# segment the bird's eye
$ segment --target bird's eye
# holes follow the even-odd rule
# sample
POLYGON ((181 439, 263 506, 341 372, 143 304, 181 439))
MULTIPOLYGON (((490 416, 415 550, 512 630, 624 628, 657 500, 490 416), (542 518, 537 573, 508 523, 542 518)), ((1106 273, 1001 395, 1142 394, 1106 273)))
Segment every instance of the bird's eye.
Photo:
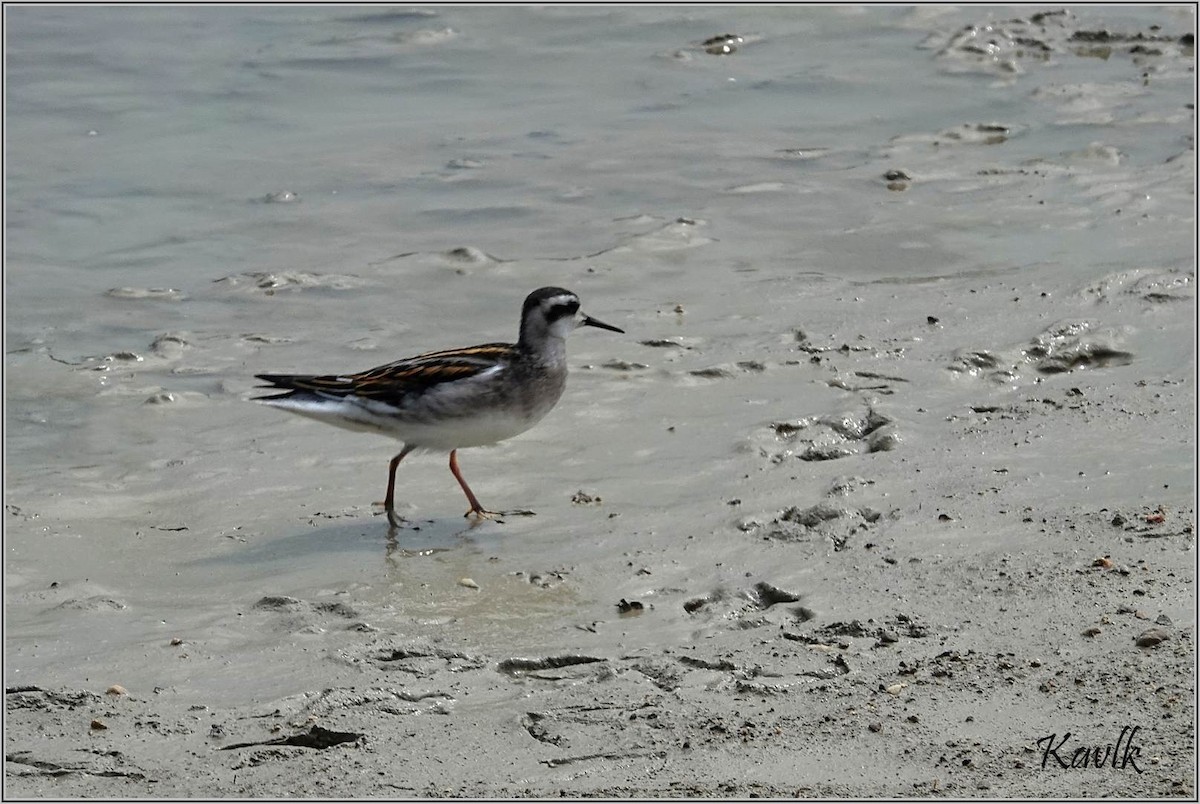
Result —
POLYGON ((550 318, 556 319, 566 317, 574 316, 580 307, 580 303, 576 300, 571 300, 554 304, 548 312, 550 318))

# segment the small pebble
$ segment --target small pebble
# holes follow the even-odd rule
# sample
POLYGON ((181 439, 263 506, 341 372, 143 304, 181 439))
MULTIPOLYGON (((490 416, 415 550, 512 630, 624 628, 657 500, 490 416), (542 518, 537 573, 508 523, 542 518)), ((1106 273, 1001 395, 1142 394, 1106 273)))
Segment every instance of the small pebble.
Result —
POLYGON ((692 613, 704 607, 710 600, 704 596, 699 598, 695 598, 685 602, 683 605, 685 612, 692 613))
POLYGON ((480 589, 479 585, 474 580, 470 578, 465 577, 458 580, 458 584, 464 587, 474 589, 480 589))
POLYGON ((116 696, 127 695, 128 691, 122 686, 118 684, 114 684, 106 690, 106 694, 116 696))
POLYGON ((644 611, 644 604, 638 601, 628 601, 623 598, 616 604, 620 614, 636 614, 644 611))
POLYGON ((1135 644, 1139 647, 1154 647, 1162 642, 1170 639, 1169 633, 1160 628, 1153 628, 1144 632, 1135 638, 1135 644))
POLYGON ((291 191, 280 191, 268 193, 261 198, 264 203, 292 203, 296 202, 300 199, 297 194, 291 191))
POLYGON ((704 41, 702 45, 707 53, 714 55, 728 55, 737 51, 737 45, 741 44, 745 41, 742 36, 734 34, 723 34, 721 35, 712 37, 704 41))

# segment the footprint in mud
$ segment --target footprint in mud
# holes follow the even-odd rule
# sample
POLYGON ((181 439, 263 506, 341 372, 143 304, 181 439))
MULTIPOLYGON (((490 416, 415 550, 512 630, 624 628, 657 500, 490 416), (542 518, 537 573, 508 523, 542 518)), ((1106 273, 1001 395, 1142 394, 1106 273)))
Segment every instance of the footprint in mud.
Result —
POLYGON ((856 507, 840 506, 827 502, 821 502, 805 508, 789 507, 766 527, 763 534, 764 538, 789 542, 810 541, 814 539, 828 539, 836 552, 845 549, 852 536, 864 532, 877 525, 883 517, 881 512, 869 507, 856 507))
POLYGON ((316 633, 324 630, 323 623, 331 617, 353 620, 359 617, 358 612, 346 603, 338 601, 322 601, 314 603, 283 595, 269 595, 261 598, 253 606, 254 611, 272 613, 280 616, 280 630, 292 633, 316 633))
MULTIPOLYGON (((739 627, 755 627, 766 622, 753 619, 754 615, 784 604, 798 603, 803 599, 803 595, 783 589, 765 581, 760 581, 736 594, 725 588, 718 588, 708 593, 689 599, 683 603, 683 610, 690 615, 700 612, 717 615, 722 619, 737 623, 739 627)), ((811 609, 804 606, 796 606, 784 610, 786 615, 790 615, 797 622, 803 622, 815 616, 811 609)))
POLYGON ((1078 293, 1079 297, 1093 300, 1098 304, 1118 303, 1127 298, 1132 297, 1156 304, 1177 301, 1189 301, 1195 298, 1196 277, 1194 272, 1163 269, 1136 268, 1131 270, 1112 273, 1087 286, 1078 293))
POLYGON ((792 457, 805 461, 819 461, 834 460, 860 454, 895 450, 903 441, 891 417, 873 408, 868 408, 829 415, 774 422, 755 436, 760 455, 778 464, 792 457))
POLYGON ((357 276, 338 274, 325 274, 297 271, 283 271, 271 272, 262 271, 233 274, 214 280, 213 284, 221 289, 241 293, 251 293, 262 292, 270 296, 279 291, 301 291, 319 289, 346 290, 363 286, 367 283, 357 276))
MULTIPOLYGON (((1014 76, 1024 73, 1027 67, 1057 61, 1065 56, 1107 59, 1116 54, 1126 54, 1136 61, 1150 57, 1184 57, 1194 46, 1194 36, 1190 33, 1164 31, 1155 26, 1145 31, 1116 31, 1092 27, 1093 23, 1077 16, 1076 10, 1058 9, 1034 13, 1026 17, 1011 17, 1002 21, 991 19, 960 27, 950 31, 934 31, 919 47, 936 51, 936 58, 941 68, 950 73, 977 72, 1002 76, 1014 76)), ((1077 12, 1084 15, 1088 11, 1080 7, 1077 12)))
POLYGON ((1122 333, 1114 328, 1096 328, 1090 321, 1066 321, 1055 324, 1036 336, 1027 344, 1004 347, 997 349, 957 350, 949 367, 951 371, 971 376, 982 376, 1000 384, 1019 383, 1029 375, 1028 368, 1036 375, 1056 374, 1075 370, 1127 365, 1133 362, 1135 355, 1120 348, 1122 333))

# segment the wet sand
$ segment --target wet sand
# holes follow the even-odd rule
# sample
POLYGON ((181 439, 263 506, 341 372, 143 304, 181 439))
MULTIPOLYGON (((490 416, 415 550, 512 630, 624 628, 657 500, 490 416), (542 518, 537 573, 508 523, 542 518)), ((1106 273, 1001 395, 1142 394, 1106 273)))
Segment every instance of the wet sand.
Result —
MULTIPOLYGON (((561 231, 535 246, 463 240, 359 242, 331 268, 283 252, 269 265, 94 293, 94 314, 128 322, 124 348, 56 352, 53 337, 10 336, 7 375, 11 451, 40 458, 10 461, 6 493, 6 795, 10 797, 1128 797, 1195 797, 1195 433, 1194 110, 1183 107, 1195 60, 1178 29, 1107 31, 1022 9, 984 57, 966 45, 959 22, 922 9, 903 19, 922 46, 911 57, 990 82, 1025 81, 998 117, 921 130, 910 126, 862 151, 821 139, 730 145, 729 172, 689 176, 697 203, 589 223, 574 243, 561 231), (358 370, 416 350, 507 338, 526 291, 553 282, 580 293, 585 311, 629 333, 577 332, 569 344, 572 374, 560 406, 533 431, 494 448, 463 451, 461 466, 485 506, 537 512, 471 525, 459 516, 465 504, 440 455, 405 461, 398 495, 409 524, 391 537, 377 508, 393 446, 250 405, 254 371, 358 370), (1060 63, 1100 57, 1119 77, 1089 85, 1058 82, 1031 39, 1060 63), (1060 149, 1026 121, 1047 114, 1079 144, 1060 149), (1104 768, 1067 768, 1079 748, 1100 749, 1104 768)), ((659 54, 674 69, 753 55, 766 33, 719 58, 697 40, 659 54)), ((596 164, 619 156, 596 142, 596 164)))

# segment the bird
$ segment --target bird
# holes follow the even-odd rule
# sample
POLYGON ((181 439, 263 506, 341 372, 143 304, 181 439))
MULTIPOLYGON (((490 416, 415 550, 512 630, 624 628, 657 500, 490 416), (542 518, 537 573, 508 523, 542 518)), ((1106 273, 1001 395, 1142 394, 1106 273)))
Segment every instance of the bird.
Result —
POLYGON ((397 360, 359 373, 323 375, 255 374, 272 392, 253 401, 352 431, 376 433, 402 441, 402 450, 391 459, 383 506, 391 529, 402 523, 394 508, 395 475, 400 462, 413 451, 449 451, 449 467, 471 506, 463 516, 485 518, 497 516, 483 507, 461 474, 457 459, 458 449, 495 444, 532 428, 557 404, 564 390, 567 374, 565 337, 576 328, 586 326, 624 334, 623 330, 582 313, 577 294, 553 285, 532 291, 523 302, 517 343, 496 342, 430 352, 397 360))

